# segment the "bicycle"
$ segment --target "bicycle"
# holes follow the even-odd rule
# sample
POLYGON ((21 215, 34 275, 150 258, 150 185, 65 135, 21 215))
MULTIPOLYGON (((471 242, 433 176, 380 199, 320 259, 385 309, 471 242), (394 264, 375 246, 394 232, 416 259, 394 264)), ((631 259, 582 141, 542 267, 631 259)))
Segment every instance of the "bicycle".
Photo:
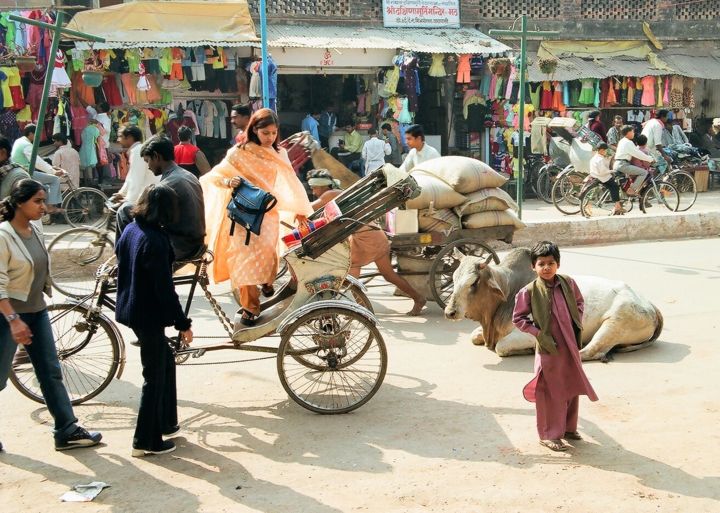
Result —
POLYGON ((559 173, 552 187, 551 196, 553 205, 562 213, 568 215, 573 215, 580 212, 580 200, 579 196, 585 179, 588 175, 584 173, 577 171, 573 165, 569 165, 559 173))
POLYGON ((63 200, 61 205, 64 217, 68 224, 74 227, 85 226, 101 226, 106 222, 109 214, 105 207, 108 197, 101 191, 91 187, 75 187, 67 174, 60 177, 64 179, 63 184, 69 187, 63 196, 63 200))
POLYGON ((564 170, 553 161, 551 161, 540 168, 538 172, 534 189, 538 198, 547 203, 552 204, 552 188, 557 179, 558 175, 564 170))
MULTIPOLYGON (((619 173, 618 185, 620 190, 620 202, 625 213, 632 210, 635 200, 639 199, 639 206, 644 214, 654 204, 663 205, 672 212, 677 212, 679 204, 679 195, 676 188, 670 183, 657 178, 652 171, 646 178, 637 196, 628 196, 627 193, 633 181, 626 175, 619 173)), ((614 215, 615 203, 610 197, 610 193, 602 183, 594 178, 590 178, 586 182, 580 195, 580 210, 583 216, 587 218, 614 215)))
POLYGON ((660 176, 660 180, 671 183, 677 190, 679 197, 679 204, 678 211, 687 211, 695 204, 697 197, 697 185, 693 175, 679 167, 674 166, 667 172, 660 176))

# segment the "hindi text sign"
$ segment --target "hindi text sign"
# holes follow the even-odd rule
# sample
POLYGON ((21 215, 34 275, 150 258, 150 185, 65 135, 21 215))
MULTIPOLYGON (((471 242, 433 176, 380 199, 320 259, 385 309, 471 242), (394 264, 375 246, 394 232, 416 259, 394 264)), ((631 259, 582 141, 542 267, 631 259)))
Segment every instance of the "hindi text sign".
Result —
POLYGON ((385 27, 435 28, 460 27, 460 0, 383 0, 383 18, 385 27))

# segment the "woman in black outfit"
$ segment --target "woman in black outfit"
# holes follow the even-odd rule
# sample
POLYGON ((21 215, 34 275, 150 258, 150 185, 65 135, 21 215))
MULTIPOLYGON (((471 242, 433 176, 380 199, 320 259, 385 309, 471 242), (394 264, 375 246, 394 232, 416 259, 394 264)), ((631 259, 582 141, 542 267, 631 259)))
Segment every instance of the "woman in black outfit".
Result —
POLYGON ((161 185, 150 185, 143 192, 133 210, 135 220, 126 227, 116 246, 116 253, 118 261, 118 289, 116 305, 116 320, 132 328, 139 340, 144 379, 136 429, 134 434, 132 455, 138 457, 150 454, 166 454, 176 449, 172 441, 162 439, 175 436, 179 431, 177 412, 176 377, 174 356, 164 332, 166 326, 174 326, 180 333, 181 338, 186 345, 192 341, 191 320, 185 315, 174 288, 172 277, 173 251, 168 237, 162 228, 177 219, 179 209, 177 196, 172 189, 161 185))

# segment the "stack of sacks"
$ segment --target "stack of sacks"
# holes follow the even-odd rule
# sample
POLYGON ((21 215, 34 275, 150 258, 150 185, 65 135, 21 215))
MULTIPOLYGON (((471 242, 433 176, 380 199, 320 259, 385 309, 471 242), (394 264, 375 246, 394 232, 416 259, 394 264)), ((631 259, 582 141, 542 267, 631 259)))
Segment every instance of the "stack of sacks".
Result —
POLYGON ((516 204, 508 194, 499 188, 508 180, 486 164, 478 160, 460 156, 447 156, 420 163, 411 173, 423 190, 419 197, 407 202, 406 207, 419 209, 419 223, 420 231, 439 231, 446 234, 461 226, 468 229, 495 226, 514 226, 516 230, 525 226, 515 214, 518 208, 516 204))

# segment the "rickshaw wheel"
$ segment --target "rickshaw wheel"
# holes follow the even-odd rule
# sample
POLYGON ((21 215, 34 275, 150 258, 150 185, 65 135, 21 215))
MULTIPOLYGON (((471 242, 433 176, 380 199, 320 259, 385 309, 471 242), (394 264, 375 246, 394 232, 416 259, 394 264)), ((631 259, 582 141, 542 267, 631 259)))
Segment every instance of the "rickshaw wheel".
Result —
POLYGON ((375 312, 371 301, 360 287, 353 283, 347 280, 345 280, 338 291, 333 290, 329 290, 320 294, 318 299, 335 299, 352 301, 373 313, 375 312))
POLYGON ((473 256, 481 258, 487 263, 493 262, 499 264, 499 259, 495 251, 483 243, 472 239, 460 239, 445 246, 435 259, 429 274, 432 295, 439 306, 444 309, 450 296, 453 291, 453 274, 460 264, 460 260, 455 251, 456 250, 467 256, 473 256))
POLYGON ((381 385, 387 369, 387 353, 383 339, 372 320, 356 311, 340 307, 328 307, 311 311, 295 320, 282 334, 282 340, 278 350, 277 364, 278 374, 283 387, 291 398, 301 406, 316 413, 327 414, 347 413, 365 404, 377 391, 381 385))

